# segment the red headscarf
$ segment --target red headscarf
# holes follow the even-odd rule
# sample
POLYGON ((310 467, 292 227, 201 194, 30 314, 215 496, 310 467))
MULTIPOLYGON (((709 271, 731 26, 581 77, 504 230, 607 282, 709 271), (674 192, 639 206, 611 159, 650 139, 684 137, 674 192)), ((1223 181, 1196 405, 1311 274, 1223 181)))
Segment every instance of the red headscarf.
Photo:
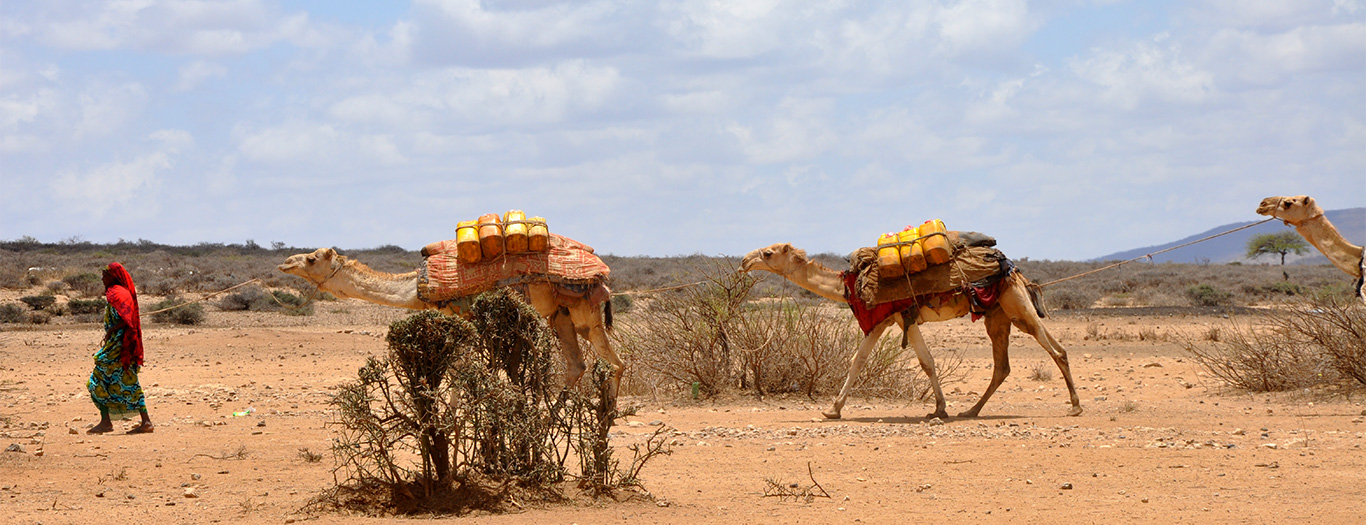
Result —
POLYGON ((123 333, 121 362, 125 365, 141 366, 144 362, 139 312, 136 289, 130 274, 120 263, 111 262, 105 270, 105 274, 109 277, 106 283, 106 299, 128 327, 123 333))

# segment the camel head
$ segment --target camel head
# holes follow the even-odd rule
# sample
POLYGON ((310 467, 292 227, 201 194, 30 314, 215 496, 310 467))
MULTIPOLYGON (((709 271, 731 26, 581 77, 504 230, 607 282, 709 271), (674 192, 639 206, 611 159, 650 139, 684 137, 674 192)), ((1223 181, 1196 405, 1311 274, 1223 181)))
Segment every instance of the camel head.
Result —
POLYGON ((790 243, 779 243, 749 252, 742 260, 740 270, 746 272, 761 270, 768 271, 780 275, 788 275, 806 265, 808 261, 805 250, 795 249, 790 243))
POLYGON ((338 269, 345 265, 345 257, 338 254, 332 248, 321 248, 311 253, 293 255, 287 258, 285 262, 277 267, 279 271, 301 277, 319 287, 336 273, 338 269))
POLYGON ((1278 218, 1291 225, 1297 226, 1304 221, 1323 215, 1323 211, 1310 196, 1301 195, 1292 197, 1269 197, 1262 200, 1256 212, 1261 215, 1278 218))

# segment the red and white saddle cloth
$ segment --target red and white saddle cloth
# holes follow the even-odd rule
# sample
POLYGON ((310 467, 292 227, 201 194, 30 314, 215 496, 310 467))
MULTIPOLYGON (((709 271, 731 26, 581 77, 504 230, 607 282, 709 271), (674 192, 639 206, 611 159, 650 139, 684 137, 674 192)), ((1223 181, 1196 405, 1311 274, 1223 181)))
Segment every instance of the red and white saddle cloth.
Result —
POLYGON ((418 297, 425 302, 440 303, 475 295, 497 287, 522 285, 540 282, 556 283, 560 288, 586 290, 605 283, 611 270, 594 253, 592 248, 577 241, 551 233, 547 251, 504 255, 472 264, 462 262, 458 260, 455 240, 446 240, 429 246, 426 250, 428 254, 419 270, 418 297))

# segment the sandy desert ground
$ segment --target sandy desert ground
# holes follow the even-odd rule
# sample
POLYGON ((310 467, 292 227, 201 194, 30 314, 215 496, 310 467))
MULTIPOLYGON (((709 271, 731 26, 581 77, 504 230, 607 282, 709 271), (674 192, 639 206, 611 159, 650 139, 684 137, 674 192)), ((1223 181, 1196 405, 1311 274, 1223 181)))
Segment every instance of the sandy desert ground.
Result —
MULTIPOLYGON (((924 420, 931 406, 918 402, 854 398, 840 422, 819 419, 829 399, 732 397, 721 400, 627 398, 641 410, 613 430, 615 447, 640 441, 659 423, 675 428, 673 453, 650 462, 642 477, 654 499, 530 508, 518 514, 451 517, 466 523, 1319 523, 1362 523, 1366 496, 1366 411, 1361 398, 1323 391, 1249 395, 1226 390, 1204 376, 1173 342, 1131 338, 1085 339, 1088 325, 1112 334, 1197 332, 1226 321, 1217 317, 1169 313, 1143 316, 1059 315, 1049 325, 1069 349, 1085 413, 1068 418, 1064 383, 1042 350, 1027 336, 1013 335, 1013 374, 977 419, 924 420), (815 480, 830 496, 806 501, 764 496, 769 480, 805 489, 815 480), (1030 380, 1030 370, 1042 362, 1053 375, 1049 381, 1030 380)), ((150 325, 146 332, 148 364, 141 374, 157 432, 147 435, 86 435, 98 416, 84 387, 101 330, 95 325, 6 326, 0 341, 0 446, 21 449, 0 453, 0 523, 365 523, 401 520, 302 512, 307 501, 332 484, 328 398, 334 386, 352 380, 367 356, 384 354, 387 324, 409 312, 352 301, 322 305, 311 318, 252 313, 211 313, 207 324, 193 327, 150 325), (317 463, 303 460, 303 449, 326 456, 317 463)), ((990 377, 989 347, 982 326, 960 320, 924 328, 932 348, 961 348, 971 372, 965 383, 950 386, 950 414, 970 406, 990 377)))

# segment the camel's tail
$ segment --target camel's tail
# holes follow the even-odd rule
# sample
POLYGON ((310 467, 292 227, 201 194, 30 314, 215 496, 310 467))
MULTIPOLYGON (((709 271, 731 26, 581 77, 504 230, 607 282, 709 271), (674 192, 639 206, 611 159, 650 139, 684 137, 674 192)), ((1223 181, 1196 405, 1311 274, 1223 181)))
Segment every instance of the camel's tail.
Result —
POLYGON ((610 299, 604 302, 603 310, 604 318, 604 325, 607 330, 611 331, 613 326, 613 322, 612 301, 610 299))

